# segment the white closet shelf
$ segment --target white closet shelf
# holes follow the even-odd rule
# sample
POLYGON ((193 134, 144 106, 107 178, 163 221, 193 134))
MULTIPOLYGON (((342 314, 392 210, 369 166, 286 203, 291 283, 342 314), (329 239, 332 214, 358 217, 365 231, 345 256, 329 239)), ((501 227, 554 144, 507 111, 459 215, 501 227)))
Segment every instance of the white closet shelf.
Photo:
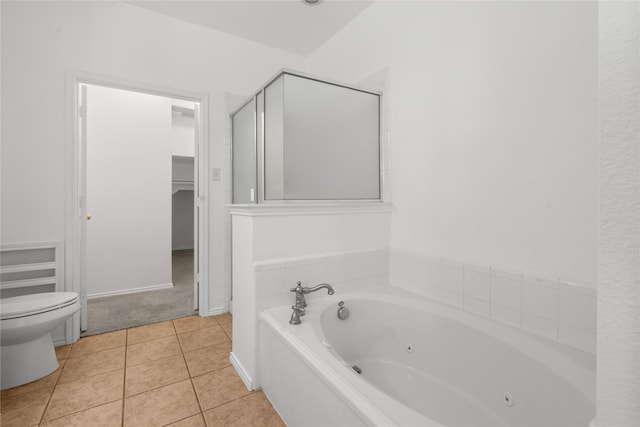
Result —
POLYGON ((182 190, 194 190, 194 180, 180 179, 174 179, 172 182, 172 194, 174 194, 179 191, 182 190))

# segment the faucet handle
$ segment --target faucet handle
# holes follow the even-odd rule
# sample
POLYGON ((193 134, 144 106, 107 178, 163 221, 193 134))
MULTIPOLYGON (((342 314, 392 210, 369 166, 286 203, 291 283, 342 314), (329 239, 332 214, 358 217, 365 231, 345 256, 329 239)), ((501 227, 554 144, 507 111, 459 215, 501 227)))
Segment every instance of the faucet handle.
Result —
POLYGON ((302 283, 303 282, 299 281, 298 280, 297 285, 295 288, 291 288, 290 291, 291 292, 301 293, 303 292, 302 283))

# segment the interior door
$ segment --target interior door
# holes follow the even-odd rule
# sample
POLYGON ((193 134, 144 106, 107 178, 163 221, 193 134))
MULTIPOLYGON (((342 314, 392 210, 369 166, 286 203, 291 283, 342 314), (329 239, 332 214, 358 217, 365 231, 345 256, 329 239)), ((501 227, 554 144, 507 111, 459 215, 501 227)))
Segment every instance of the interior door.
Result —
POLYGON ((90 218, 87 213, 86 180, 86 168, 87 126, 86 122, 87 100, 87 86, 81 83, 78 88, 78 92, 79 98, 78 103, 79 107, 78 116, 79 148, 78 152, 80 157, 80 167, 79 172, 80 176, 79 183, 80 204, 78 213, 80 217, 79 244, 79 254, 80 302, 81 306, 80 313, 80 327, 81 331, 87 331, 87 270, 86 266, 87 262, 87 222, 90 218))
POLYGON ((199 307, 199 293, 200 271, 201 260, 200 259, 200 243, 201 239, 200 232, 203 228, 200 223, 201 221, 201 202, 204 198, 201 192, 201 174, 199 146, 200 136, 200 106, 196 103, 194 106, 194 190, 194 263, 194 297, 193 306, 196 311, 199 307))
POLYGON ((172 169, 172 147, 171 143, 172 121, 171 99, 144 93, 88 84, 87 89, 86 185, 87 209, 92 218, 86 226, 86 282, 89 296, 110 296, 172 287, 172 207, 171 203, 172 169))

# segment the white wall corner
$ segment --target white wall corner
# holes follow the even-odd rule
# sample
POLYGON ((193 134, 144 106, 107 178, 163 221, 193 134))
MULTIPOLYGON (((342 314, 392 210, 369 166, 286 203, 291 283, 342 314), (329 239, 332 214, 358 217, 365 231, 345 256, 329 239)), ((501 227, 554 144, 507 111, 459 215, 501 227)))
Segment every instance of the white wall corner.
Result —
POLYGON ((205 316, 213 316, 222 314, 227 312, 230 311, 227 307, 228 306, 217 306, 219 307, 214 307, 209 309, 206 313, 201 315, 205 316))
POLYGON ((229 358, 230 362, 234 368, 241 379, 243 383, 248 390, 254 390, 254 382, 252 378, 247 370, 232 351, 229 358))
POLYGON ((596 418, 591 426, 640 426, 640 301, 640 44, 640 2, 607 1, 599 3, 599 130, 598 161, 598 272, 597 377, 596 418))

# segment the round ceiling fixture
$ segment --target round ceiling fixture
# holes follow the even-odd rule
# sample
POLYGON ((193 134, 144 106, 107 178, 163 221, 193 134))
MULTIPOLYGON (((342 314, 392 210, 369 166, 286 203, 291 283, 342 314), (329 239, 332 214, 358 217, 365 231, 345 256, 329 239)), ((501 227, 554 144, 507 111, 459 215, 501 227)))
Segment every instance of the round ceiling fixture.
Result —
POLYGON ((321 2, 321 0, 300 0, 305 4, 310 5, 314 5, 317 4, 321 2))

